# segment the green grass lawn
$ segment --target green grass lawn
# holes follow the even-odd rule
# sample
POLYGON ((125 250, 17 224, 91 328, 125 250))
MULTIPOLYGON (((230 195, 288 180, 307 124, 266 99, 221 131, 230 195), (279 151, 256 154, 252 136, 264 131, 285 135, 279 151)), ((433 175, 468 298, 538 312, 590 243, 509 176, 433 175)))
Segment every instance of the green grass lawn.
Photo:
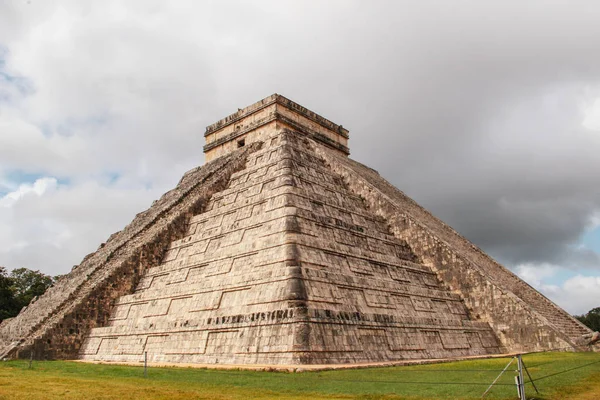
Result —
MULTIPOLYGON (((298 373, 212 370, 187 368, 149 368, 147 378, 143 377, 143 367, 87 364, 61 361, 34 362, 30 370, 27 361, 0 362, 0 399, 239 399, 264 399, 268 398, 301 399, 313 398, 340 399, 358 398, 363 399, 429 399, 436 398, 469 399, 480 398, 487 387, 507 364, 510 359, 488 359, 428 365, 298 373)), ((527 355, 523 358, 540 391, 538 396, 531 385, 527 385, 527 398, 546 399, 600 399, 600 353, 548 353, 527 355)), ((514 384, 515 370, 512 366, 485 398, 498 399, 513 399, 517 396, 514 384)))

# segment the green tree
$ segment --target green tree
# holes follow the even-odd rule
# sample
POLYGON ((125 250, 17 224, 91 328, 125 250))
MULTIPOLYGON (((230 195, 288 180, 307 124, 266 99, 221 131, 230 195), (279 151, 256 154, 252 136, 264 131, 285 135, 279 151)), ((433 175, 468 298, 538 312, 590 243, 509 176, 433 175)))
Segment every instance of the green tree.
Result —
POLYGON ((575 316, 577 319, 594 331, 600 331, 600 307, 596 307, 586 313, 585 315, 575 316))
POLYGON ((12 317, 16 314, 18 306, 15 301, 14 294, 13 280, 7 273, 6 269, 4 267, 0 267, 0 322, 5 319, 12 317))
POLYGON ((53 282, 52 277, 44 274, 39 271, 35 271, 24 268, 13 269, 10 276, 13 282, 13 287, 15 300, 20 309, 28 305, 34 297, 42 295, 53 282))
POLYGON ((34 297, 42 295, 53 283, 53 278, 38 271, 33 271, 26 268, 19 268, 12 271, 9 275, 4 267, 0 267, 0 322, 5 319, 18 315, 22 308, 28 305, 34 297))

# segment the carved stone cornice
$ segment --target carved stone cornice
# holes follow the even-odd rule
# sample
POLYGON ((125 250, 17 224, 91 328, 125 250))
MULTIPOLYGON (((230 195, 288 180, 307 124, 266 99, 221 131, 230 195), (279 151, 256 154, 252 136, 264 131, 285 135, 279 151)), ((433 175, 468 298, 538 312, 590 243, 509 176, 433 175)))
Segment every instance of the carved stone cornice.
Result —
POLYGON ((317 114, 279 94, 274 94, 269 96, 222 119, 208 126, 204 134, 205 137, 217 131, 237 122, 242 120, 248 116, 257 112, 273 104, 278 104, 320 125, 325 128, 338 134, 345 138, 349 138, 349 131, 341 126, 317 114))

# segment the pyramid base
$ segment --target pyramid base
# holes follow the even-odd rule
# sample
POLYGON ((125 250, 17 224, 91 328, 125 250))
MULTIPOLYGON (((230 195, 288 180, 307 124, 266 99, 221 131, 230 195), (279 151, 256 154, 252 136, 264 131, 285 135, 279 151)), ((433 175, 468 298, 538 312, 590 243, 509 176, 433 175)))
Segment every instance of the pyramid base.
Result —
MULTIPOLYGON (((484 355, 455 357, 434 359, 410 359, 394 361, 361 363, 343 364, 222 364, 188 363, 152 362, 147 363, 148 367, 153 368, 193 368, 206 369, 229 370, 239 370, 293 372, 320 371, 329 370, 352 369, 375 368, 445 363, 452 362, 483 359, 508 358, 515 356, 520 353, 505 353, 501 354, 488 354, 484 355)), ((93 364, 135 366, 144 366, 143 361, 132 362, 118 361, 111 362, 105 361, 83 360, 72 360, 70 361, 93 364)))

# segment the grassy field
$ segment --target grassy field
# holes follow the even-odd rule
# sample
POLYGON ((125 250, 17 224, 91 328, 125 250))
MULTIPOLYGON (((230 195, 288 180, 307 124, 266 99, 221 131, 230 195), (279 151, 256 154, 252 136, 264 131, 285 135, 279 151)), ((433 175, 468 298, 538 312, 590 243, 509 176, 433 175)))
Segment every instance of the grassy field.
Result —
MULTIPOLYGON (((433 399, 437 398, 466 399, 480 398, 487 387, 507 364, 510 359, 489 359, 417 366, 396 367, 297 373, 211 370, 187 368, 149 368, 147 378, 143 377, 143 367, 86 364, 60 361, 48 362, 34 362, 30 370, 27 361, 0 362, 0 399, 250 399, 278 398, 283 399, 433 399)), ((600 399, 600 354, 588 353, 550 353, 523 356, 524 361, 541 393, 537 395, 530 383, 526 386, 528 398, 545 399, 600 399)), ((485 398, 498 399, 515 399, 514 369, 509 370, 485 398)))

